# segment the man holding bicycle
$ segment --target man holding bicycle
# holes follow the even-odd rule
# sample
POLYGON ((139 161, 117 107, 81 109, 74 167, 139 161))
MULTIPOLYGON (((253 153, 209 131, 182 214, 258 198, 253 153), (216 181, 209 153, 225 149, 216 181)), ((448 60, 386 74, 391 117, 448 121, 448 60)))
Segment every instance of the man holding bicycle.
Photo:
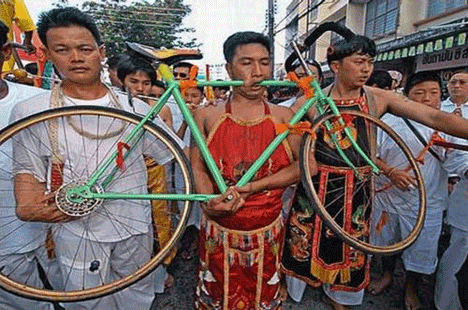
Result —
MULTIPOLYGON (((299 145, 297 136, 291 136, 279 146, 269 159, 259 170, 252 181, 242 188, 233 187, 265 148, 276 137, 275 122, 285 123, 293 114, 288 108, 271 105, 263 100, 265 89, 257 84, 271 77, 269 41, 265 36, 252 32, 240 32, 232 35, 224 42, 224 53, 227 63, 226 68, 231 78, 244 81, 244 86, 234 87, 232 95, 225 104, 196 110, 194 117, 225 180, 228 180, 231 187, 222 195, 203 204, 204 215, 202 221, 200 233, 200 268, 196 307, 200 309, 222 308, 227 309, 279 309, 284 296, 281 281, 280 260, 284 227, 281 214, 282 206, 282 193, 287 186, 298 181, 298 170, 297 153, 299 145)), ((216 193, 218 190, 211 180, 197 147, 193 146, 191 150, 191 157, 196 183, 196 188, 199 193, 216 193)))
MULTIPOLYGON (((323 91, 332 97, 338 107, 349 109, 358 109, 378 118, 387 112, 412 119, 425 125, 444 132, 466 138, 468 131, 468 123, 460 118, 423 105, 393 92, 364 86, 373 71, 374 58, 376 51, 375 43, 367 37, 352 35, 345 40, 339 41, 329 48, 327 58, 329 65, 335 76, 335 82, 323 91)), ((288 267, 289 271, 302 279, 308 279, 309 284, 316 287, 323 283, 326 296, 325 301, 337 310, 348 309, 346 305, 358 305, 362 303, 365 288, 369 283, 369 265, 368 256, 339 241, 336 236, 323 225, 321 219, 317 217, 308 248, 311 252, 309 260, 310 264, 306 266, 293 256, 282 258, 289 260, 288 267)), ((354 215, 360 206, 352 201, 346 201, 340 209, 345 214, 354 215)), ((363 193, 354 193, 357 189, 352 188, 354 197, 358 196, 365 201, 371 199, 371 195, 363 193)), ((308 119, 314 121, 317 117, 317 112, 312 108, 307 115, 308 119)), ((325 190, 331 186, 329 181, 321 182, 318 191, 325 190)), ((358 137, 372 148, 372 142, 369 137, 358 137)), ((301 98, 296 103, 296 109, 302 105, 306 98, 301 98)), ((326 173, 332 173, 330 169, 321 170, 319 166, 319 175, 326 173)), ((335 195, 339 199, 340 193, 330 191, 330 195, 335 195)), ((372 187, 372 182, 368 181, 363 187, 372 187)), ((355 129, 363 129, 362 125, 355 124, 355 129)), ((327 162, 319 164, 327 166, 327 162)), ((342 167, 336 167, 336 172, 342 167)), ((330 196, 331 201, 335 200, 330 196)), ((326 176, 322 179, 327 180, 326 176)))
MULTIPOLYGON (((89 177, 88 172, 93 170, 106 155, 116 151, 118 142, 131 130, 121 122, 99 118, 96 128, 92 118, 68 117, 66 122, 57 125, 56 134, 42 139, 43 143, 50 141, 52 151, 42 149, 42 145, 35 144, 33 138, 42 135, 40 128, 34 128, 30 135, 24 135, 13 149, 16 161, 13 167, 15 174, 16 213, 22 220, 52 223, 53 246, 64 280, 64 286, 58 289, 66 291, 97 287, 130 274, 149 260, 152 254, 153 240, 151 221, 151 209, 149 201, 116 200, 103 202, 99 211, 84 217, 69 216, 58 209, 55 195, 58 188, 80 177, 89 177), (62 158, 62 152, 69 154, 62 158)), ((130 103, 126 95, 116 94, 103 83, 100 76, 104 57, 104 50, 97 27, 91 17, 74 8, 58 8, 42 14, 38 26, 39 35, 44 45, 44 52, 54 64, 62 79, 62 83, 55 86, 52 91, 16 105, 12 113, 12 120, 20 119, 32 113, 63 106, 77 106, 88 105, 114 108, 130 112, 145 113, 149 110, 148 105, 136 99, 130 103)), ((109 191, 127 190, 131 193, 147 193, 146 169, 143 154, 151 156, 161 166, 173 159, 162 144, 153 143, 146 149, 146 136, 142 136, 140 143, 136 144, 126 167, 119 172, 120 179, 112 181, 108 186, 109 191)), ((130 305, 136 309, 149 309, 154 297, 153 279, 151 275, 112 295, 97 299, 66 304, 66 309, 126 309, 130 305)), ((163 128, 168 128, 157 118, 153 121, 163 128)), ((177 139, 174 134, 167 130, 167 134, 177 139)))

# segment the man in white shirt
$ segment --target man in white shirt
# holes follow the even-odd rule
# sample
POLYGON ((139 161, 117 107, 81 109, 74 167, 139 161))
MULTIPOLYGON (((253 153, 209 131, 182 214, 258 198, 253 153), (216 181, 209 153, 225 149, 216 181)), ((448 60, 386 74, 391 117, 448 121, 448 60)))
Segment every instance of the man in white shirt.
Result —
MULTIPOLYGON (((15 209, 5 207, 14 205, 14 201, 12 176, 8 172, 12 164, 11 143, 5 142, 9 145, 3 145, 0 154, 0 204, 0 257, 0 269, 11 279, 32 286, 43 287, 38 271, 37 260, 42 263, 43 268, 50 271, 45 265, 49 263, 45 257, 45 250, 44 246, 47 226, 43 223, 28 223, 20 221, 15 214, 15 209)), ((16 103, 36 95, 46 92, 45 90, 6 81, 0 78, 0 128, 7 126, 10 113, 16 103)), ((22 298, 0 289, 0 309, 13 309, 51 309, 52 304, 22 298)), ((5 61, 11 57, 11 48, 7 41, 8 27, 0 22, 0 69, 5 61)))
MULTIPOLYGON (((50 196, 45 194, 45 190, 50 187, 50 150, 29 141, 36 137, 41 138, 43 133, 39 128, 32 128, 30 137, 26 135, 20 137, 13 150, 15 158, 15 192, 17 199, 16 213, 22 220, 53 223, 53 236, 55 244, 55 251, 65 283, 61 290, 77 290, 99 286, 132 273, 150 259, 153 245, 150 202, 146 201, 118 200, 104 201, 97 211, 85 217, 73 218, 60 211, 55 203, 47 203, 50 196)), ((45 54, 54 64, 62 79, 62 84, 51 91, 16 105, 10 119, 15 120, 35 112, 58 106, 86 105, 109 106, 130 112, 146 113, 149 108, 143 101, 135 99, 131 105, 125 95, 117 95, 101 81, 100 74, 104 57, 104 50, 97 28, 92 18, 75 8, 60 8, 43 13, 38 24, 38 32, 44 47, 45 54)), ((89 175, 104 158, 116 150, 117 143, 131 130, 130 126, 123 126, 121 121, 110 121, 102 116, 97 123, 87 123, 87 118, 68 117, 56 134, 57 152, 66 152, 60 174, 64 184, 89 175), (91 129, 87 129, 88 125, 97 125, 91 129)), ((146 149, 147 137, 143 136, 126 160, 128 164, 125 171, 120 171, 106 189, 110 192, 147 193, 146 166, 142 155, 147 153, 161 166, 173 159, 171 153, 163 145, 152 142, 151 147, 146 149)), ((130 305, 135 309, 149 309, 154 297, 153 277, 148 276, 127 288, 106 297, 87 301, 65 304, 66 309, 127 309, 130 305)), ((158 117, 154 122, 167 129, 167 133, 177 139, 158 117)), ((46 135, 41 141, 53 140, 46 135)))
POLYGON ((456 108, 460 108, 468 112, 466 105, 468 102, 468 71, 459 71, 452 75, 448 82, 447 86, 449 94, 449 98, 442 102, 441 106, 441 110, 449 112, 454 112, 456 108))
MULTIPOLYGON (((458 293, 458 281, 456 276, 468 256, 468 180, 465 178, 461 178, 459 182, 453 185, 453 190, 448 200, 447 221, 451 228, 451 234, 450 245, 441 258, 437 274, 435 290, 435 304, 438 310, 443 310, 462 309, 462 305, 458 293)), ((458 114, 464 118, 468 118, 468 71, 463 71, 457 73, 452 76, 448 83, 448 88, 450 97, 442 103, 441 110, 458 114)), ((466 144, 466 141, 459 140, 459 144, 466 144)))
MULTIPOLYGON (((451 150, 447 151, 441 147, 432 147, 424 156, 424 161, 420 168, 426 189, 427 209, 424 225, 416 242, 405 250, 402 255, 406 275, 405 298, 405 309, 412 310, 421 308, 421 303, 417 295, 415 285, 420 281, 423 274, 431 274, 436 271, 438 242, 441 231, 443 212, 446 208, 448 195, 447 182, 447 172, 455 172, 463 175, 468 168, 468 156, 459 151, 451 150)), ((404 171, 406 160, 403 154, 383 132, 378 131, 378 156, 385 176, 378 177, 375 182, 377 188, 385 188, 386 183, 390 180, 394 186, 379 192, 375 195, 373 227, 371 231, 371 237, 376 244, 384 245, 400 239, 409 234, 415 223, 419 204, 418 193, 411 189, 415 177, 404 171), (377 227, 383 217, 389 219, 381 228, 377 227)), ((441 81, 437 74, 426 72, 419 72, 409 77, 405 86, 404 93, 409 99, 422 103, 435 109, 439 109, 441 90, 441 81)), ((419 156, 425 146, 420 139, 424 140, 428 144, 435 130, 410 120, 406 121, 399 117, 387 114, 381 119, 399 134, 415 156, 419 156)), ((384 275, 380 278, 371 282, 368 289, 372 294, 377 294, 391 284, 395 262, 395 257, 382 257, 384 275)), ((447 135, 439 134, 448 140, 455 140, 447 135)))

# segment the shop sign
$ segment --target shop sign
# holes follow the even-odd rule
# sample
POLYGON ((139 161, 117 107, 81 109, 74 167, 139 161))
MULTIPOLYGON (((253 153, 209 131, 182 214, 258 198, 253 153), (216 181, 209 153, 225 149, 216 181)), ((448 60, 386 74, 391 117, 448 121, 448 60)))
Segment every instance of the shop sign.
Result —
POLYGON ((400 59, 401 57, 401 50, 399 49, 395 51, 395 59, 400 59))
POLYGON ((404 58, 408 57, 408 47, 407 49, 406 47, 402 49, 402 53, 401 57, 404 58))
POLYGON ((460 33, 458 37, 458 46, 464 45, 466 42, 466 33, 460 33))
POLYGON ((445 43, 445 49, 448 49, 453 47, 453 45, 454 37, 452 36, 448 37, 447 36, 445 43))
POLYGON ((417 71, 438 70, 448 68, 467 66, 468 64, 468 44, 463 46, 459 46, 448 49, 443 50, 430 53, 426 53, 418 56, 416 63, 417 63, 417 71))
POLYGON ((433 52, 433 42, 429 42, 426 44, 425 51, 427 53, 433 52))

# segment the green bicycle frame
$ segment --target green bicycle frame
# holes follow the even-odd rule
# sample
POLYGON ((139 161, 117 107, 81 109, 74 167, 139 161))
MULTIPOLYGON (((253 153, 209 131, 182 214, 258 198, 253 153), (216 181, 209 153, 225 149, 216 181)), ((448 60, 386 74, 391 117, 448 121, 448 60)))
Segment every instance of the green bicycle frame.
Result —
MULTIPOLYGON (((159 113, 170 97, 172 95, 179 107, 184 119, 191 131, 192 136, 201 153, 203 159, 221 194, 227 190, 227 186, 188 107, 185 102, 180 91, 179 84, 174 78, 167 65, 160 64, 159 71, 168 85, 167 89, 158 101, 123 140, 123 142, 131 145, 141 139, 142 128, 145 123, 151 120, 159 113)), ((83 198, 110 199, 166 200, 206 201, 217 196, 216 194, 134 194, 94 193, 90 189, 110 166, 114 164, 118 152, 114 152, 92 175, 85 186, 69 190, 69 194, 75 194, 73 200, 78 202, 83 198)), ((338 118, 340 124, 345 126, 345 122, 340 116, 340 111, 331 99, 324 94, 317 81, 314 80, 311 85, 315 92, 314 97, 308 99, 305 103, 296 113, 288 124, 293 125, 301 120, 311 107, 315 107, 319 115, 324 114, 327 105, 338 118)), ((238 182, 236 186, 244 186, 253 178, 255 174, 288 135, 290 130, 286 130, 274 139, 238 182)), ((349 128, 344 127, 344 132, 351 142, 352 146, 364 159, 372 169, 375 174, 381 171, 359 146, 352 136, 349 128)), ((198 86, 242 86, 244 81, 197 81, 198 86)), ((355 167, 338 145, 335 134, 331 134, 331 138, 341 158, 359 175, 355 167)), ((295 82, 267 80, 260 83, 261 86, 295 86, 295 82)), ((104 188, 110 183, 118 170, 116 166, 100 185, 104 188)), ((125 153, 124 158, 131 154, 132 148, 125 153)), ((331 124, 326 124, 327 129, 331 130, 331 124)))

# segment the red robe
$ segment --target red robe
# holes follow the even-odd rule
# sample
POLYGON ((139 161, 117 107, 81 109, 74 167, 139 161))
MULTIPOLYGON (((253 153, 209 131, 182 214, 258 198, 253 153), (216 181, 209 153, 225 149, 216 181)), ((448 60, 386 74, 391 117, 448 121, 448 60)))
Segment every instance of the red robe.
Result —
MULTIPOLYGON (((196 306, 200 309, 277 309, 283 298, 280 282, 280 260, 284 231, 283 221, 281 217, 283 188, 260 192, 247 198, 244 205, 234 214, 213 218, 203 217, 200 233, 200 279, 197 291, 198 298, 196 306)), ((209 150, 228 185, 235 185, 242 176, 276 136, 274 119, 270 114, 270 109, 266 103, 263 117, 253 122, 242 122, 231 115, 231 106, 228 100, 225 112, 210 132, 207 142, 209 150)), ((254 179, 260 179, 275 173, 291 164, 292 156, 288 143, 284 141, 275 151, 255 175, 254 179)))

